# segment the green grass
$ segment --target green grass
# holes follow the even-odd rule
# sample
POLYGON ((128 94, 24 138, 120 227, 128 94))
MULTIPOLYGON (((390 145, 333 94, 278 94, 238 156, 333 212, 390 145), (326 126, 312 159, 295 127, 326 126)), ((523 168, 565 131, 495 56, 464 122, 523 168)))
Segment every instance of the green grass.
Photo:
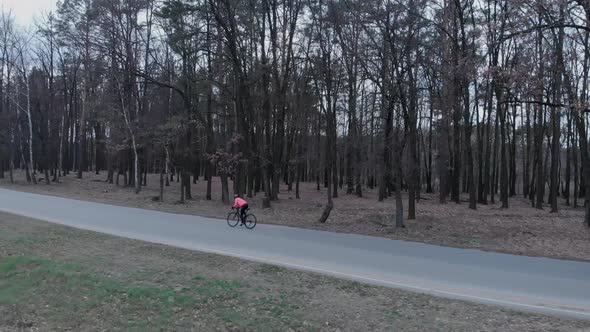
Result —
POLYGON ((261 264, 256 270, 256 272, 263 274, 276 274, 283 273, 287 271, 285 268, 278 266, 267 264, 261 264))
POLYGON ((17 236, 12 239, 16 245, 32 245, 38 243, 38 239, 34 237, 30 236, 17 236))
POLYGON ((124 326, 132 330, 144 330, 146 317, 150 317, 149 329, 168 329, 179 311, 189 311, 196 308, 210 310, 213 318, 245 330, 272 331, 279 327, 297 329, 302 329, 301 320, 297 314, 299 306, 291 301, 287 294, 279 294, 275 296, 261 296, 241 282, 230 280, 211 280, 199 275, 189 279, 189 283, 173 289, 150 284, 148 275, 142 280, 124 282, 91 274, 90 270, 76 263, 58 261, 34 256, 23 255, 4 258, 0 260, 0 304, 44 304, 47 315, 57 322, 79 322, 88 321, 88 312, 94 312, 100 315, 108 315, 109 310, 118 312, 112 318, 118 317, 115 326, 124 326))
POLYGON ((156 315, 156 326, 167 327, 174 310, 192 308, 197 304, 215 300, 235 298, 239 296, 242 285, 233 281, 196 279, 193 284, 178 291, 164 287, 141 285, 133 285, 90 274, 81 266, 73 263, 61 262, 33 256, 12 256, 0 260, 0 304, 19 304, 36 301, 43 302, 52 310, 50 317, 75 318, 90 310, 103 310, 102 306, 107 305, 113 301, 121 303, 120 307, 124 317, 130 322, 129 328, 140 328, 139 324, 144 319, 132 319, 131 314, 139 308, 156 315))
POLYGON ((235 326, 241 330, 264 331, 276 331, 279 326, 285 329, 287 328, 295 330, 306 330, 303 325, 298 313, 300 306, 292 302, 287 294, 280 294, 275 296, 266 296, 255 299, 244 306, 224 307, 220 307, 216 309, 215 314, 225 322, 235 326))
POLYGON ((468 243, 473 246, 480 246, 482 243, 480 239, 473 238, 468 240, 468 243))
POLYGON ((396 321, 401 317, 401 314, 397 311, 393 309, 391 309, 385 312, 385 316, 390 322, 390 330, 393 331, 397 331, 396 325, 396 321))
POLYGON ((346 292, 349 292, 357 294, 361 296, 367 296, 370 294, 371 288, 370 286, 354 281, 350 281, 352 282, 344 283, 338 283, 338 288, 346 292))
POLYGON ((22 246, 29 246, 37 243, 41 240, 39 238, 30 234, 21 234, 15 233, 0 229, 0 240, 9 242, 13 245, 22 246))

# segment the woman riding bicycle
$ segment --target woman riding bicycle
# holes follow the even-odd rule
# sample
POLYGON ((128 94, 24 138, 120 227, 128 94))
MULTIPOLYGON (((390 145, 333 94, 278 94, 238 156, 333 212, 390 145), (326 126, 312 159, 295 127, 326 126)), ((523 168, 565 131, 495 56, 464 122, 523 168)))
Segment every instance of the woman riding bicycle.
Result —
POLYGON ((241 223, 243 224, 245 220, 246 216, 246 211, 248 208, 248 202, 241 198, 240 198, 238 194, 234 195, 234 203, 232 207, 232 208, 241 210, 240 211, 240 215, 241 223))

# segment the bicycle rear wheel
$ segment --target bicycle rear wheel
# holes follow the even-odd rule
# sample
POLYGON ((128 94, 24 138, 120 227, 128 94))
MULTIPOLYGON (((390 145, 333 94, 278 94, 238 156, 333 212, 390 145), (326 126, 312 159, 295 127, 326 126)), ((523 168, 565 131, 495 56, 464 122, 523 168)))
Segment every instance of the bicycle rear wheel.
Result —
POLYGON ((252 229, 256 226, 257 222, 257 220, 256 216, 252 214, 248 214, 245 219, 245 221, 244 223, 247 229, 252 229))
POLYGON ((231 227, 236 227, 238 224, 240 220, 239 221, 239 216, 238 212, 230 212, 227 217, 227 224, 231 227))

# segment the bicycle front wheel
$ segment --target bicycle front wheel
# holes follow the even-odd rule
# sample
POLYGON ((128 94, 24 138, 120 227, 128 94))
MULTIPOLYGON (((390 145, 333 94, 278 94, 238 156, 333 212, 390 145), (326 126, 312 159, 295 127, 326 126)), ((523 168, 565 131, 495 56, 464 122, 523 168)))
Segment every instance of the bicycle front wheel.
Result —
POLYGON ((248 214, 245 219, 245 223, 244 223, 247 229, 252 229, 256 226, 257 222, 257 220, 256 216, 252 214, 248 214))
POLYGON ((230 212, 227 217, 227 224, 231 227, 235 227, 238 225, 239 221, 239 214, 236 212, 230 212))

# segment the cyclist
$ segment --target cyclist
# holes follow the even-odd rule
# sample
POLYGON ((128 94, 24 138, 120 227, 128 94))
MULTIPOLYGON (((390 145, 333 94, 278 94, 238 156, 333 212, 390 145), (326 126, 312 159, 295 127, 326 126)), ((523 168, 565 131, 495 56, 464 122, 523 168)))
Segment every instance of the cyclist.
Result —
POLYGON ((244 224, 246 215, 246 211, 248 208, 248 202, 241 198, 240 198, 238 194, 234 195, 234 203, 232 207, 233 208, 238 209, 240 210, 240 214, 241 224, 244 224))

